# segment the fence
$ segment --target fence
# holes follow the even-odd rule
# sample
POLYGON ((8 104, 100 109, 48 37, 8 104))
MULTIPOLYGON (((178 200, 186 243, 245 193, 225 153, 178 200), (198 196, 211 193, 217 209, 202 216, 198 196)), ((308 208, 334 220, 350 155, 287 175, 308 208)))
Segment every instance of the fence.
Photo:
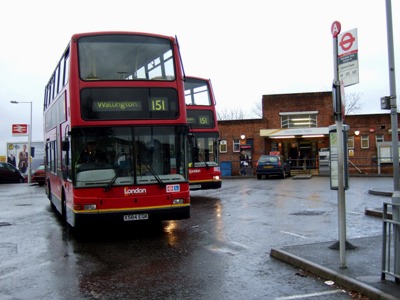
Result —
MULTIPOLYGON (((370 158, 348 158, 348 165, 349 175, 370 176, 393 176, 393 164, 390 162, 386 163, 382 163, 378 157, 374 157, 370 158)), ((308 172, 312 174, 319 174, 320 168, 320 161, 317 159, 298 159, 296 160, 290 160, 289 162, 291 166, 292 173, 296 174, 296 172, 308 172)), ((221 164, 221 170, 225 176, 240 176, 240 161, 223 161, 221 164)), ((246 168, 246 175, 255 174, 257 161, 249 161, 249 165, 246 168)), ((391 161, 386 156, 383 161, 391 161)))
POLYGON ((386 157, 381 159, 378 157, 373 157, 371 158, 349 158, 348 163, 349 171, 350 175, 358 174, 361 175, 393 175, 393 166, 392 162, 381 162, 384 161, 392 161, 386 157))
POLYGON ((383 207, 383 228, 382 251, 382 266, 381 279, 384 280, 386 275, 394 276, 397 282, 400 280, 400 275, 395 267, 396 262, 395 261, 394 244, 399 237, 400 233, 400 223, 392 220, 391 214, 388 211, 388 209, 393 212, 393 208, 399 209, 400 204, 390 203, 384 202, 383 207), (395 232, 397 237, 393 238, 395 232))

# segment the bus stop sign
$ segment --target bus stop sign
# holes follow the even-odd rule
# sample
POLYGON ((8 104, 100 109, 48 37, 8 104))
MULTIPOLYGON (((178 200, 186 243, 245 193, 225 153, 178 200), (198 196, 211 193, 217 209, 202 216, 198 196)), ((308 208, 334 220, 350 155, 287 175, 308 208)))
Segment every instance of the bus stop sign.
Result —
POLYGON ((333 38, 336 38, 338 34, 339 34, 341 30, 341 26, 340 22, 336 21, 334 21, 331 26, 331 32, 333 36, 333 38))
POLYGON ((359 75, 358 52, 358 44, 357 29, 353 29, 338 35, 338 64, 339 80, 342 81, 344 86, 347 86, 359 83, 359 75))

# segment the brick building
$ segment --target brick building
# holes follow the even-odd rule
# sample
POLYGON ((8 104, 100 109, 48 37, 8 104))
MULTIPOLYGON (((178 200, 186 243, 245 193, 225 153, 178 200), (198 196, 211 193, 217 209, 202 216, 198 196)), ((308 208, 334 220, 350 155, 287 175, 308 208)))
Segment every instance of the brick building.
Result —
MULTIPOLYGON (((274 152, 278 152, 288 159, 292 159, 292 168, 320 175, 322 169, 321 159, 326 158, 326 154, 329 149, 329 127, 335 124, 331 92, 317 92, 313 93, 284 94, 276 95, 264 95, 262 99, 262 119, 219 121, 220 143, 219 153, 222 171, 224 175, 224 168, 228 168, 228 173, 239 175, 239 155, 243 149, 249 157, 250 164, 253 168, 260 155, 274 152)), ((389 110, 379 114, 365 114, 345 116, 344 123, 350 127, 347 133, 348 157, 349 174, 391 174, 391 116, 389 110)))

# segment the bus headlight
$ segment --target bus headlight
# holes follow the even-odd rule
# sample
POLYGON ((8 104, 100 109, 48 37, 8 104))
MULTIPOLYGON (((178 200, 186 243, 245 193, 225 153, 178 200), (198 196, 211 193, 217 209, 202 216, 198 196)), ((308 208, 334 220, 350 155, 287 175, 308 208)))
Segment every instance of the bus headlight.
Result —
POLYGON ((173 203, 171 204, 183 204, 184 203, 184 199, 179 199, 181 198, 177 199, 173 199, 173 203))
POLYGON ((97 209, 96 204, 85 204, 84 206, 84 210, 95 210, 97 209))

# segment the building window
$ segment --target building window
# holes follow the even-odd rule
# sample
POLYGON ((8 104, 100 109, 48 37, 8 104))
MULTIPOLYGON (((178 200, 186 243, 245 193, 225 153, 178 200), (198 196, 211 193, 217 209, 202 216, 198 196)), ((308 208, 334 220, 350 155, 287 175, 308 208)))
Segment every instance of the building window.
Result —
POLYGON ((384 142, 384 135, 380 134, 377 134, 376 137, 376 143, 383 142, 384 142))
POLYGON ((369 136, 367 135, 361 135, 361 148, 364 149, 368 149, 369 147, 369 136))
POLYGON ((219 152, 222 153, 226 153, 227 151, 227 141, 225 140, 221 140, 219 146, 219 152))
POLYGON ((354 149, 354 136, 349 136, 348 139, 348 149, 354 149))
POLYGON ((317 113, 319 112, 313 111, 309 112, 300 112, 284 113, 280 113, 281 119, 281 128, 304 128, 317 127, 317 113))
POLYGON ((233 142, 233 152, 240 152, 240 143, 239 139, 234 139, 233 142))

